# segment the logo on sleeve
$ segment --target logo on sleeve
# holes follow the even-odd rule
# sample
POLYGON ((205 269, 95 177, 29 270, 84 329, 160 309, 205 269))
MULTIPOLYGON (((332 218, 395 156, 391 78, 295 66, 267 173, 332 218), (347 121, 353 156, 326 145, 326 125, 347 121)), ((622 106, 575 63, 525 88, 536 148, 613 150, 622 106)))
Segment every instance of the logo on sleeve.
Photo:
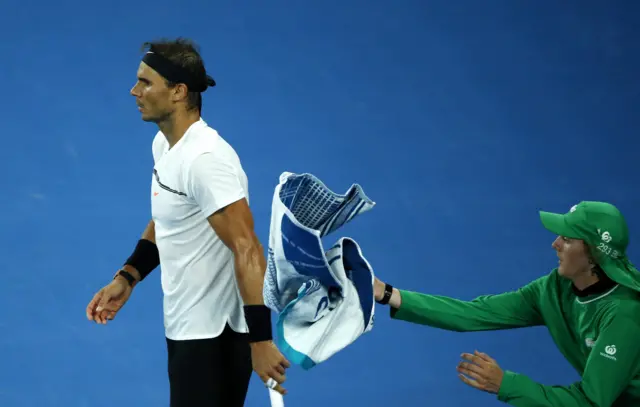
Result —
POLYGON ((616 346, 614 345, 609 345, 605 347, 604 352, 599 353, 605 357, 615 361, 616 360, 617 360, 615 356, 614 356, 617 352, 616 346))

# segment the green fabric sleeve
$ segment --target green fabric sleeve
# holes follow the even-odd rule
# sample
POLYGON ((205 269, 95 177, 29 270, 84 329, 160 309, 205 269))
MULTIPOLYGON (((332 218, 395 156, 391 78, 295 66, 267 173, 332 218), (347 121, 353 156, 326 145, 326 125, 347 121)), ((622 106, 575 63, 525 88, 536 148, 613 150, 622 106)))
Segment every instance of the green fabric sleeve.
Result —
POLYGON ((478 297, 470 301, 465 301, 448 297, 424 294, 400 289, 401 304, 399 309, 391 308, 391 318, 457 332, 478 331, 505 329, 539 325, 544 324, 537 307, 540 290, 547 276, 544 276, 515 291, 494 295, 486 295, 478 297))
POLYGON ((520 407, 606 407, 614 406, 616 400, 634 377, 640 372, 640 326, 635 318, 620 315, 612 318, 611 322, 602 330, 596 343, 589 356, 581 381, 567 386, 547 386, 536 383, 524 375, 506 371, 498 395, 498 399, 513 406, 520 407))

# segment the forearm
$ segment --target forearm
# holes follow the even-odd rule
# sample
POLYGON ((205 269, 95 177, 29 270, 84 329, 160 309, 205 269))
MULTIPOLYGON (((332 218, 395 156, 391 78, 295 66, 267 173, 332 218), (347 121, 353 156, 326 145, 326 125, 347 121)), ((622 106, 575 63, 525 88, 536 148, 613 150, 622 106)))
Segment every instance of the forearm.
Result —
POLYGON ((402 298, 400 292, 397 288, 393 288, 391 298, 390 296, 389 303, 388 303, 392 310, 392 314, 396 310, 400 308, 402 303, 402 298))
POLYGON ((155 224, 152 219, 147 225, 144 230, 134 252, 127 260, 121 269, 130 273, 136 280, 134 285, 144 279, 159 263, 159 257, 157 250, 155 239, 155 224), (139 252, 144 249, 144 252, 139 252))
POLYGON ((394 290, 390 303, 392 307, 391 312, 391 318, 458 332, 481 331, 530 326, 539 324, 538 316, 531 304, 527 303, 519 293, 509 293, 493 296, 483 296, 470 301, 465 301, 448 297, 424 294, 405 290, 394 290))
POLYGON ((143 232, 141 238, 147 240, 148 240, 155 244, 156 243, 155 238, 155 224, 153 220, 151 220, 146 227, 143 232))
POLYGON ((255 239, 251 244, 247 244, 235 253, 235 269, 239 290, 242 298, 245 305, 264 305, 263 294, 263 284, 266 267, 266 260, 262 249, 262 245, 255 239))
POLYGON ((271 310, 264 305, 263 292, 263 286, 264 276, 267 264, 263 254, 262 247, 257 238, 255 236, 250 244, 240 244, 238 249, 234 250, 236 278, 241 296, 243 301, 245 318, 249 331, 249 339, 252 344, 258 343, 272 339, 271 310))
POLYGON ((524 375, 506 371, 498 395, 498 400, 502 401, 510 405, 518 407, 593 407, 601 405, 590 400, 585 393, 583 389, 582 383, 576 383, 569 386, 546 386, 535 382, 528 377, 524 375))

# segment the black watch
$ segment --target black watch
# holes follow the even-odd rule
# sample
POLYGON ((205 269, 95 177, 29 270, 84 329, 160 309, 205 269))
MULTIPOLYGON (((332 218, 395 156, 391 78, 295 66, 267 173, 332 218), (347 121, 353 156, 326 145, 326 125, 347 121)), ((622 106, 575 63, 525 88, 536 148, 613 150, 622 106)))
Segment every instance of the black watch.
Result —
POLYGON ((381 300, 377 301, 378 303, 384 305, 388 304, 393 292, 393 286, 385 282, 385 286, 383 298, 381 300))
POLYGON ((126 279, 129 285, 132 286, 136 280, 134 276, 128 272, 124 270, 119 270, 114 279, 119 275, 126 279))

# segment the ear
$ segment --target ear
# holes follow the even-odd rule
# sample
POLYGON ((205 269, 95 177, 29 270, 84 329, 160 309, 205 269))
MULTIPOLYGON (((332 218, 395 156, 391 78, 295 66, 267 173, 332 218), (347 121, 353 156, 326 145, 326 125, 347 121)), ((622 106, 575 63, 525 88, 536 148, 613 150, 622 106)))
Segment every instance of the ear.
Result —
POLYGON ((597 265, 595 260, 590 252, 587 252, 588 262, 592 270, 593 269, 597 266, 595 265, 597 265))
POLYGON ((180 83, 175 85, 172 89, 172 101, 177 102, 182 100, 186 100, 188 96, 188 89, 186 85, 182 83, 180 83))

